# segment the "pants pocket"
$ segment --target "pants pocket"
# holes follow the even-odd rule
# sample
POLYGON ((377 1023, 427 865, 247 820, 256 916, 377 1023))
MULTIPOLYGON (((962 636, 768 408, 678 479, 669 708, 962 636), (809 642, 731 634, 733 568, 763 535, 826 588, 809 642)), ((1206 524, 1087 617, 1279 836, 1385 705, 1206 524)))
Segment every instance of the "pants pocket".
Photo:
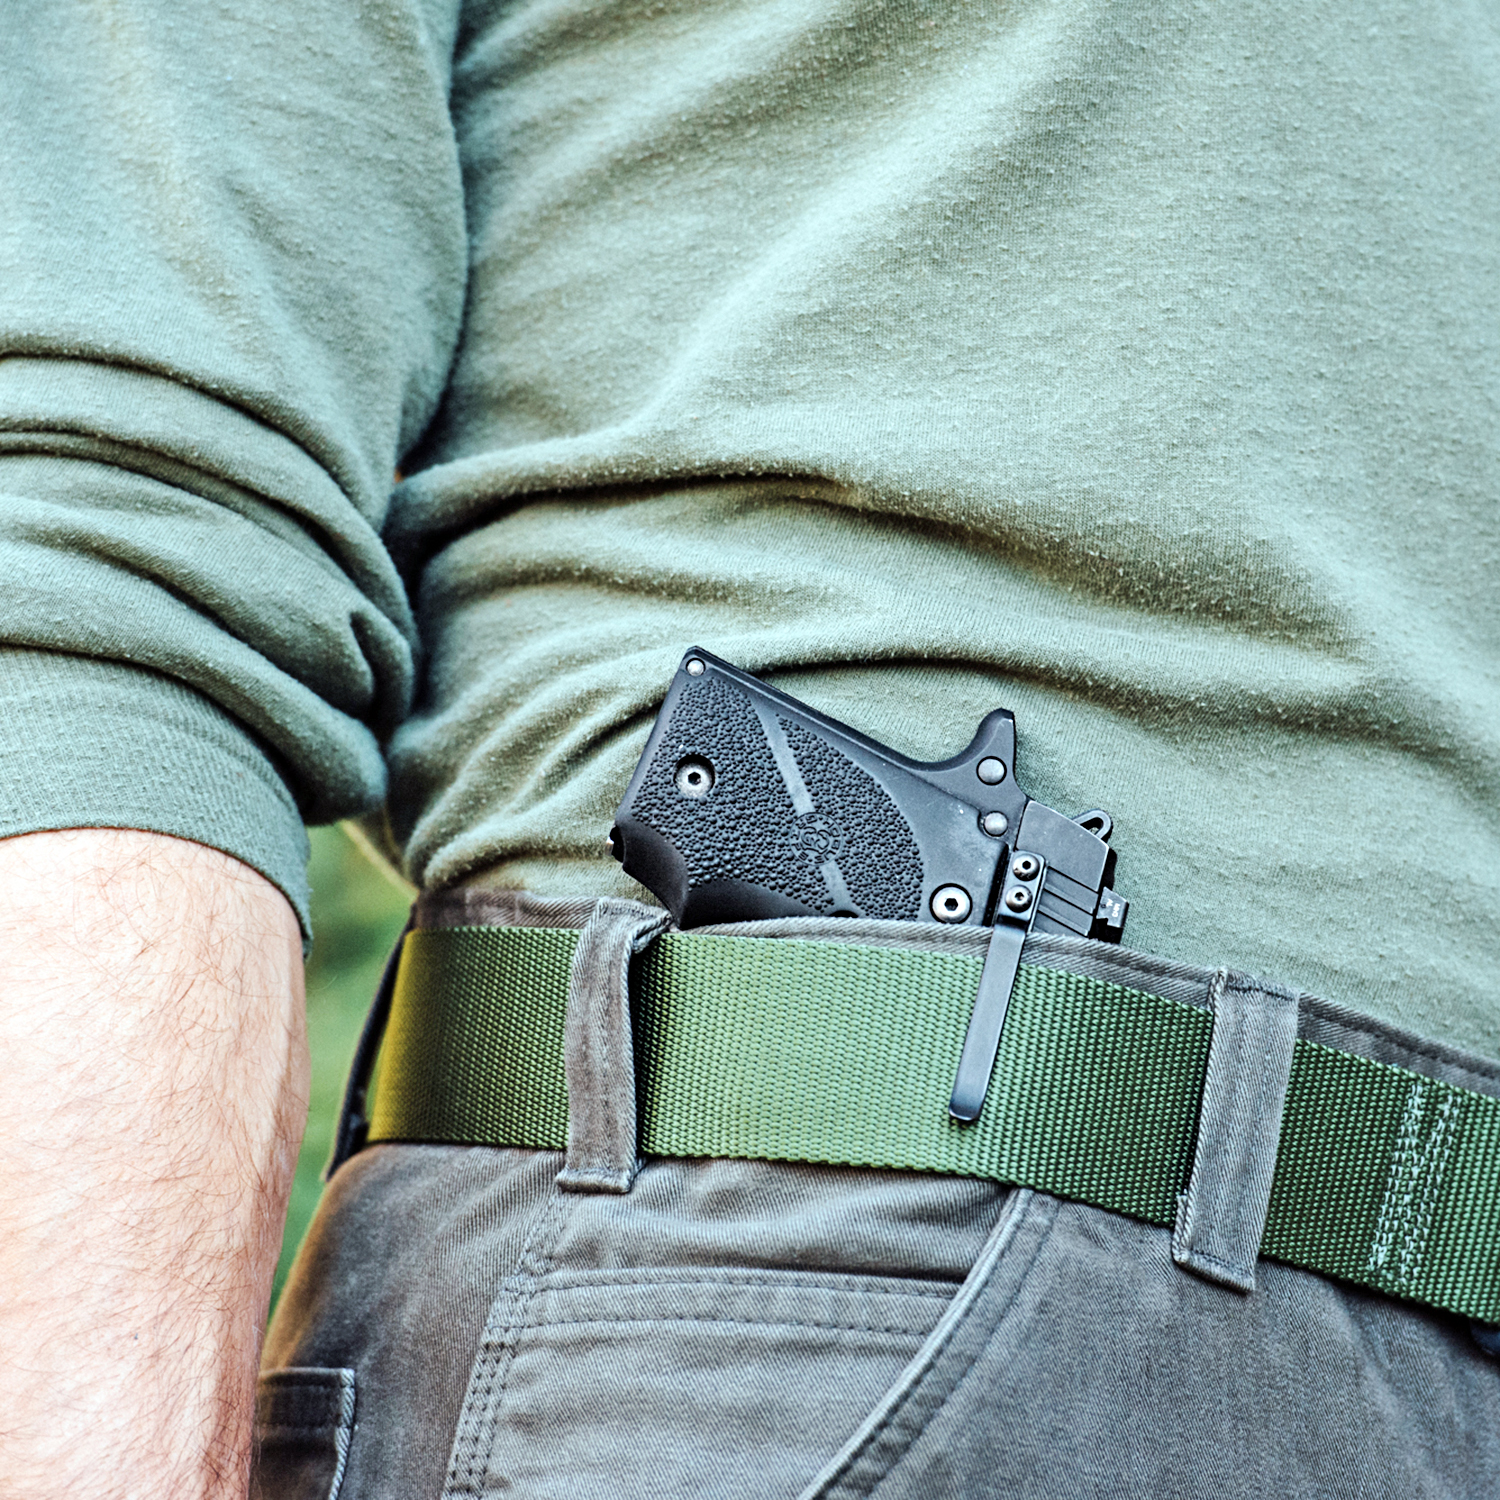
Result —
MULTIPOLYGON (((903 1458, 936 1412, 944 1407, 968 1376, 981 1350, 993 1343, 1050 1234, 1058 1202, 1024 1189, 1016 1189, 967 1277, 911 1360, 856 1430, 804 1490, 798 1500, 861 1500, 872 1493, 903 1458)), ((920 1485, 917 1492, 959 1495, 1001 1493, 998 1487, 965 1488, 950 1474, 920 1485)), ((982 1409, 974 1426, 987 1433, 991 1425, 982 1409)))
MULTIPOLYGON (((485 1336, 497 1357, 470 1386, 445 1493, 449 1500, 710 1500, 796 1500, 903 1379, 966 1288, 950 1280, 852 1274, 828 1270, 724 1265, 553 1271, 541 1276, 525 1307, 492 1318, 485 1336)), ((985 1276, 998 1256, 987 1247, 985 1276)))
POLYGON ((953 1283, 780 1270, 686 1267, 648 1271, 555 1273, 543 1279, 515 1344, 480 1471, 450 1478, 450 1494, 515 1496, 533 1500, 649 1500, 795 1496, 912 1357, 953 1297, 953 1283))
POLYGON ((265 1373, 258 1382, 251 1487, 251 1500, 337 1500, 344 1476, 354 1424, 355 1402, 355 1372, 349 1368, 286 1368, 265 1373))
POLYGON ((1017 1192, 1018 1205, 914 1360, 855 1435, 807 1490, 801 1500, 980 1500, 1147 1500, 1188 1495, 1243 1500, 1286 1495, 1391 1500, 1453 1500, 1500 1494, 1500 1383, 1459 1319, 1270 1261, 1260 1261, 1253 1295, 1186 1273, 1171 1260, 1171 1231, 1085 1205, 1017 1192))

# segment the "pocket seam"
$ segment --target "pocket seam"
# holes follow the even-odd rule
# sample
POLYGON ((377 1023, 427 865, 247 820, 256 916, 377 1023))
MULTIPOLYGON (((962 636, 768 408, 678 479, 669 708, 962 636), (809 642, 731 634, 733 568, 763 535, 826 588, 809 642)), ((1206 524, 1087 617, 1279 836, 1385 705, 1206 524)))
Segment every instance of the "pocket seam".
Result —
POLYGON ((544 1279, 538 1290, 544 1293, 614 1286, 657 1289, 688 1286, 756 1288, 767 1287, 804 1287, 810 1290, 846 1291, 857 1294, 878 1294, 950 1301, 962 1285, 963 1281, 940 1281, 935 1278, 910 1279, 843 1273, 829 1275, 767 1266, 764 1270, 748 1273, 741 1269, 720 1274, 707 1267, 699 1274, 678 1273, 669 1277, 658 1277, 652 1268, 616 1271, 555 1273, 544 1279))
POLYGON ((656 1317, 556 1319, 536 1319, 530 1327, 533 1334, 546 1329, 568 1327, 651 1326, 665 1324, 717 1324, 775 1328, 800 1328, 833 1331, 843 1331, 927 1337, 922 1331, 905 1325, 887 1326, 778 1318, 756 1318, 702 1315, 664 1315, 656 1317))
MULTIPOLYGON (((842 1448, 803 1490, 797 1500, 831 1500, 835 1496, 869 1496, 897 1466, 948 1399, 945 1395, 926 1413, 875 1476, 852 1486, 847 1483, 853 1470, 912 1405, 921 1389, 941 1366, 949 1347, 980 1306, 981 1295, 1000 1267, 1011 1244, 1034 1207, 1047 1209, 1043 1232, 1018 1270, 1009 1296, 997 1312, 985 1345, 1005 1320, 1049 1236, 1059 1205, 1056 1199, 1018 1187, 971 1272, 946 1311, 891 1388, 842 1448)), ((949 1395, 961 1384, 980 1355, 977 1349, 953 1379, 949 1395)))

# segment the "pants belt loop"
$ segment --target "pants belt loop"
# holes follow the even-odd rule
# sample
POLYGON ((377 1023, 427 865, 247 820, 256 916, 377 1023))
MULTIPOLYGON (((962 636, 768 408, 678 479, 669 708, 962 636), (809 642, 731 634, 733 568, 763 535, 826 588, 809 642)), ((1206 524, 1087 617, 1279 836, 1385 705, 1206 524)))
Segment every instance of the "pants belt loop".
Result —
POLYGON ((669 913, 631 901, 606 897, 597 903, 583 928, 572 962, 565 1025, 565 1065, 569 1110, 567 1157, 555 1181, 563 1191, 629 1193, 639 1167, 633 1036, 629 1000, 630 960, 671 923, 669 913))
POLYGON ((1298 993, 1220 970, 1209 986, 1213 1026, 1193 1162, 1187 1190, 1180 1195, 1171 1251, 1176 1264, 1225 1285, 1247 1293, 1255 1289, 1255 1265, 1265 1225, 1297 1028, 1298 993))

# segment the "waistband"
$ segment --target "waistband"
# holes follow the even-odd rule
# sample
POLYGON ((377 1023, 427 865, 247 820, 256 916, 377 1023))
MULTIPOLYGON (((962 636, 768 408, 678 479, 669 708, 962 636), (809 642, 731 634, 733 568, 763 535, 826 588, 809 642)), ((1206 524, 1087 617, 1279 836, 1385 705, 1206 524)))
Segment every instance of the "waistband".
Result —
POLYGON ((1260 1255, 1489 1323, 1500 1323, 1500 1064, 1403 1031, 1335 1003, 1227 970, 1182 965, 1085 939, 1037 933, 1029 936, 984 1109, 974 1125, 955 1124, 946 1109, 984 958, 985 931, 915 923, 803 918, 670 932, 654 908, 459 890, 421 898, 360 1046, 332 1168, 367 1141, 423 1141, 552 1149, 576 1154, 585 1090, 595 1087, 610 1024, 596 994, 618 969, 631 1106, 626 1128, 630 1156, 748 1157, 954 1173, 1027 1186, 1172 1228, 1174 1257, 1186 1268, 1249 1292, 1260 1255), (599 962, 607 911, 626 945, 599 962), (369 1112, 364 1092, 382 1032, 385 1040, 369 1112))

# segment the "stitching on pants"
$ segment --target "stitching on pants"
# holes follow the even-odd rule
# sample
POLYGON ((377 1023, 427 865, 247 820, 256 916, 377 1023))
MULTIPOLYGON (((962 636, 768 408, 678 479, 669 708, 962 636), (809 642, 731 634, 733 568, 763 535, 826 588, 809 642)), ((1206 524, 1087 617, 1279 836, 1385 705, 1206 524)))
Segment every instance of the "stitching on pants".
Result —
POLYGON ((460 1412, 443 1497, 482 1497, 487 1467, 506 1384, 517 1343, 526 1326, 526 1317, 542 1278, 552 1269, 553 1259, 549 1251, 570 1205, 566 1197, 554 1189, 521 1253, 516 1271, 504 1282, 493 1300, 460 1412))
MULTIPOLYGON (((1047 1232, 1038 1238, 1031 1255, 1015 1280, 1009 1295, 995 1313, 988 1335, 953 1381, 947 1393, 930 1408, 900 1445, 899 1450, 864 1492, 872 1496, 905 1460, 930 1423, 967 1378, 972 1369, 995 1338, 1019 1295, 1050 1234, 1060 1203, 1052 1203, 1053 1217, 1047 1226, 1047 1232)), ((891 1427, 898 1412, 912 1404, 924 1385, 929 1383, 938 1365, 935 1359, 904 1396, 902 1400, 881 1422, 878 1431, 883 1432, 891 1427)), ((954 1326, 954 1334, 976 1312, 981 1299, 976 1295, 973 1305, 954 1326)), ((986 1281, 990 1280, 999 1262, 999 1256, 986 1281)))
POLYGON ((1245 1268, 1237 1262, 1230 1261, 1206 1251, 1198 1249, 1193 1249, 1187 1252, 1194 1265, 1205 1264, 1217 1267, 1227 1273, 1242 1275, 1245 1268))
POLYGON ((965 1379, 1011 1309, 1051 1232, 1060 1204, 1049 1197, 1019 1188, 980 1258, 989 1262, 973 1288, 961 1287, 954 1300, 964 1305, 946 1328, 943 1319, 911 1362, 921 1368, 909 1378, 905 1371, 892 1389, 899 1392, 893 1399, 887 1394, 885 1408, 867 1429, 857 1433, 846 1450, 814 1478, 798 1500, 824 1500, 841 1493, 852 1496, 872 1494, 902 1460, 930 1422, 965 1379), (856 1486, 845 1486, 853 1470, 908 1411, 931 1382, 961 1330, 972 1321, 981 1304, 983 1291, 988 1287, 1024 1221, 1036 1205, 1050 1209, 1050 1214, 1025 1264, 1019 1267, 1009 1295, 995 1313, 990 1333, 952 1379, 947 1395, 935 1402, 900 1445, 900 1449, 879 1474, 856 1486))
MULTIPOLYGON (((1199 1194, 1195 1190, 1200 1175, 1199 1154, 1203 1146, 1202 1137, 1204 1122, 1202 1104, 1200 1100, 1191 1147, 1188 1181, 1176 1198, 1176 1220, 1172 1228, 1172 1252, 1175 1259, 1198 1255, 1194 1243, 1199 1217, 1199 1194)), ((1211 977, 1205 991, 1205 1002, 1213 1023, 1217 1026, 1223 1007, 1223 998, 1230 986, 1228 969, 1220 968, 1211 977)), ((1206 1097, 1208 1081, 1206 1070, 1203 1086, 1206 1097)), ((1212 1039, 1210 1043, 1209 1067, 1212 1059, 1212 1039)))
POLYGON ((901 1281, 896 1278, 864 1277, 854 1273, 840 1273, 830 1276, 772 1268, 751 1273, 658 1275, 658 1268, 647 1267, 621 1271, 564 1272, 549 1280, 547 1292, 587 1291, 597 1287, 668 1288, 802 1289, 859 1295, 883 1295, 905 1298, 922 1298, 949 1303, 963 1283, 961 1279, 940 1284, 901 1281))
POLYGON ((853 1322, 844 1323, 782 1318, 762 1318, 701 1315, 663 1315, 648 1317, 542 1319, 528 1325, 528 1330, 534 1334, 553 1328, 586 1327, 644 1326, 678 1324, 733 1325, 770 1328, 805 1329, 917 1336, 925 1337, 925 1330, 904 1324, 886 1326, 853 1322))

